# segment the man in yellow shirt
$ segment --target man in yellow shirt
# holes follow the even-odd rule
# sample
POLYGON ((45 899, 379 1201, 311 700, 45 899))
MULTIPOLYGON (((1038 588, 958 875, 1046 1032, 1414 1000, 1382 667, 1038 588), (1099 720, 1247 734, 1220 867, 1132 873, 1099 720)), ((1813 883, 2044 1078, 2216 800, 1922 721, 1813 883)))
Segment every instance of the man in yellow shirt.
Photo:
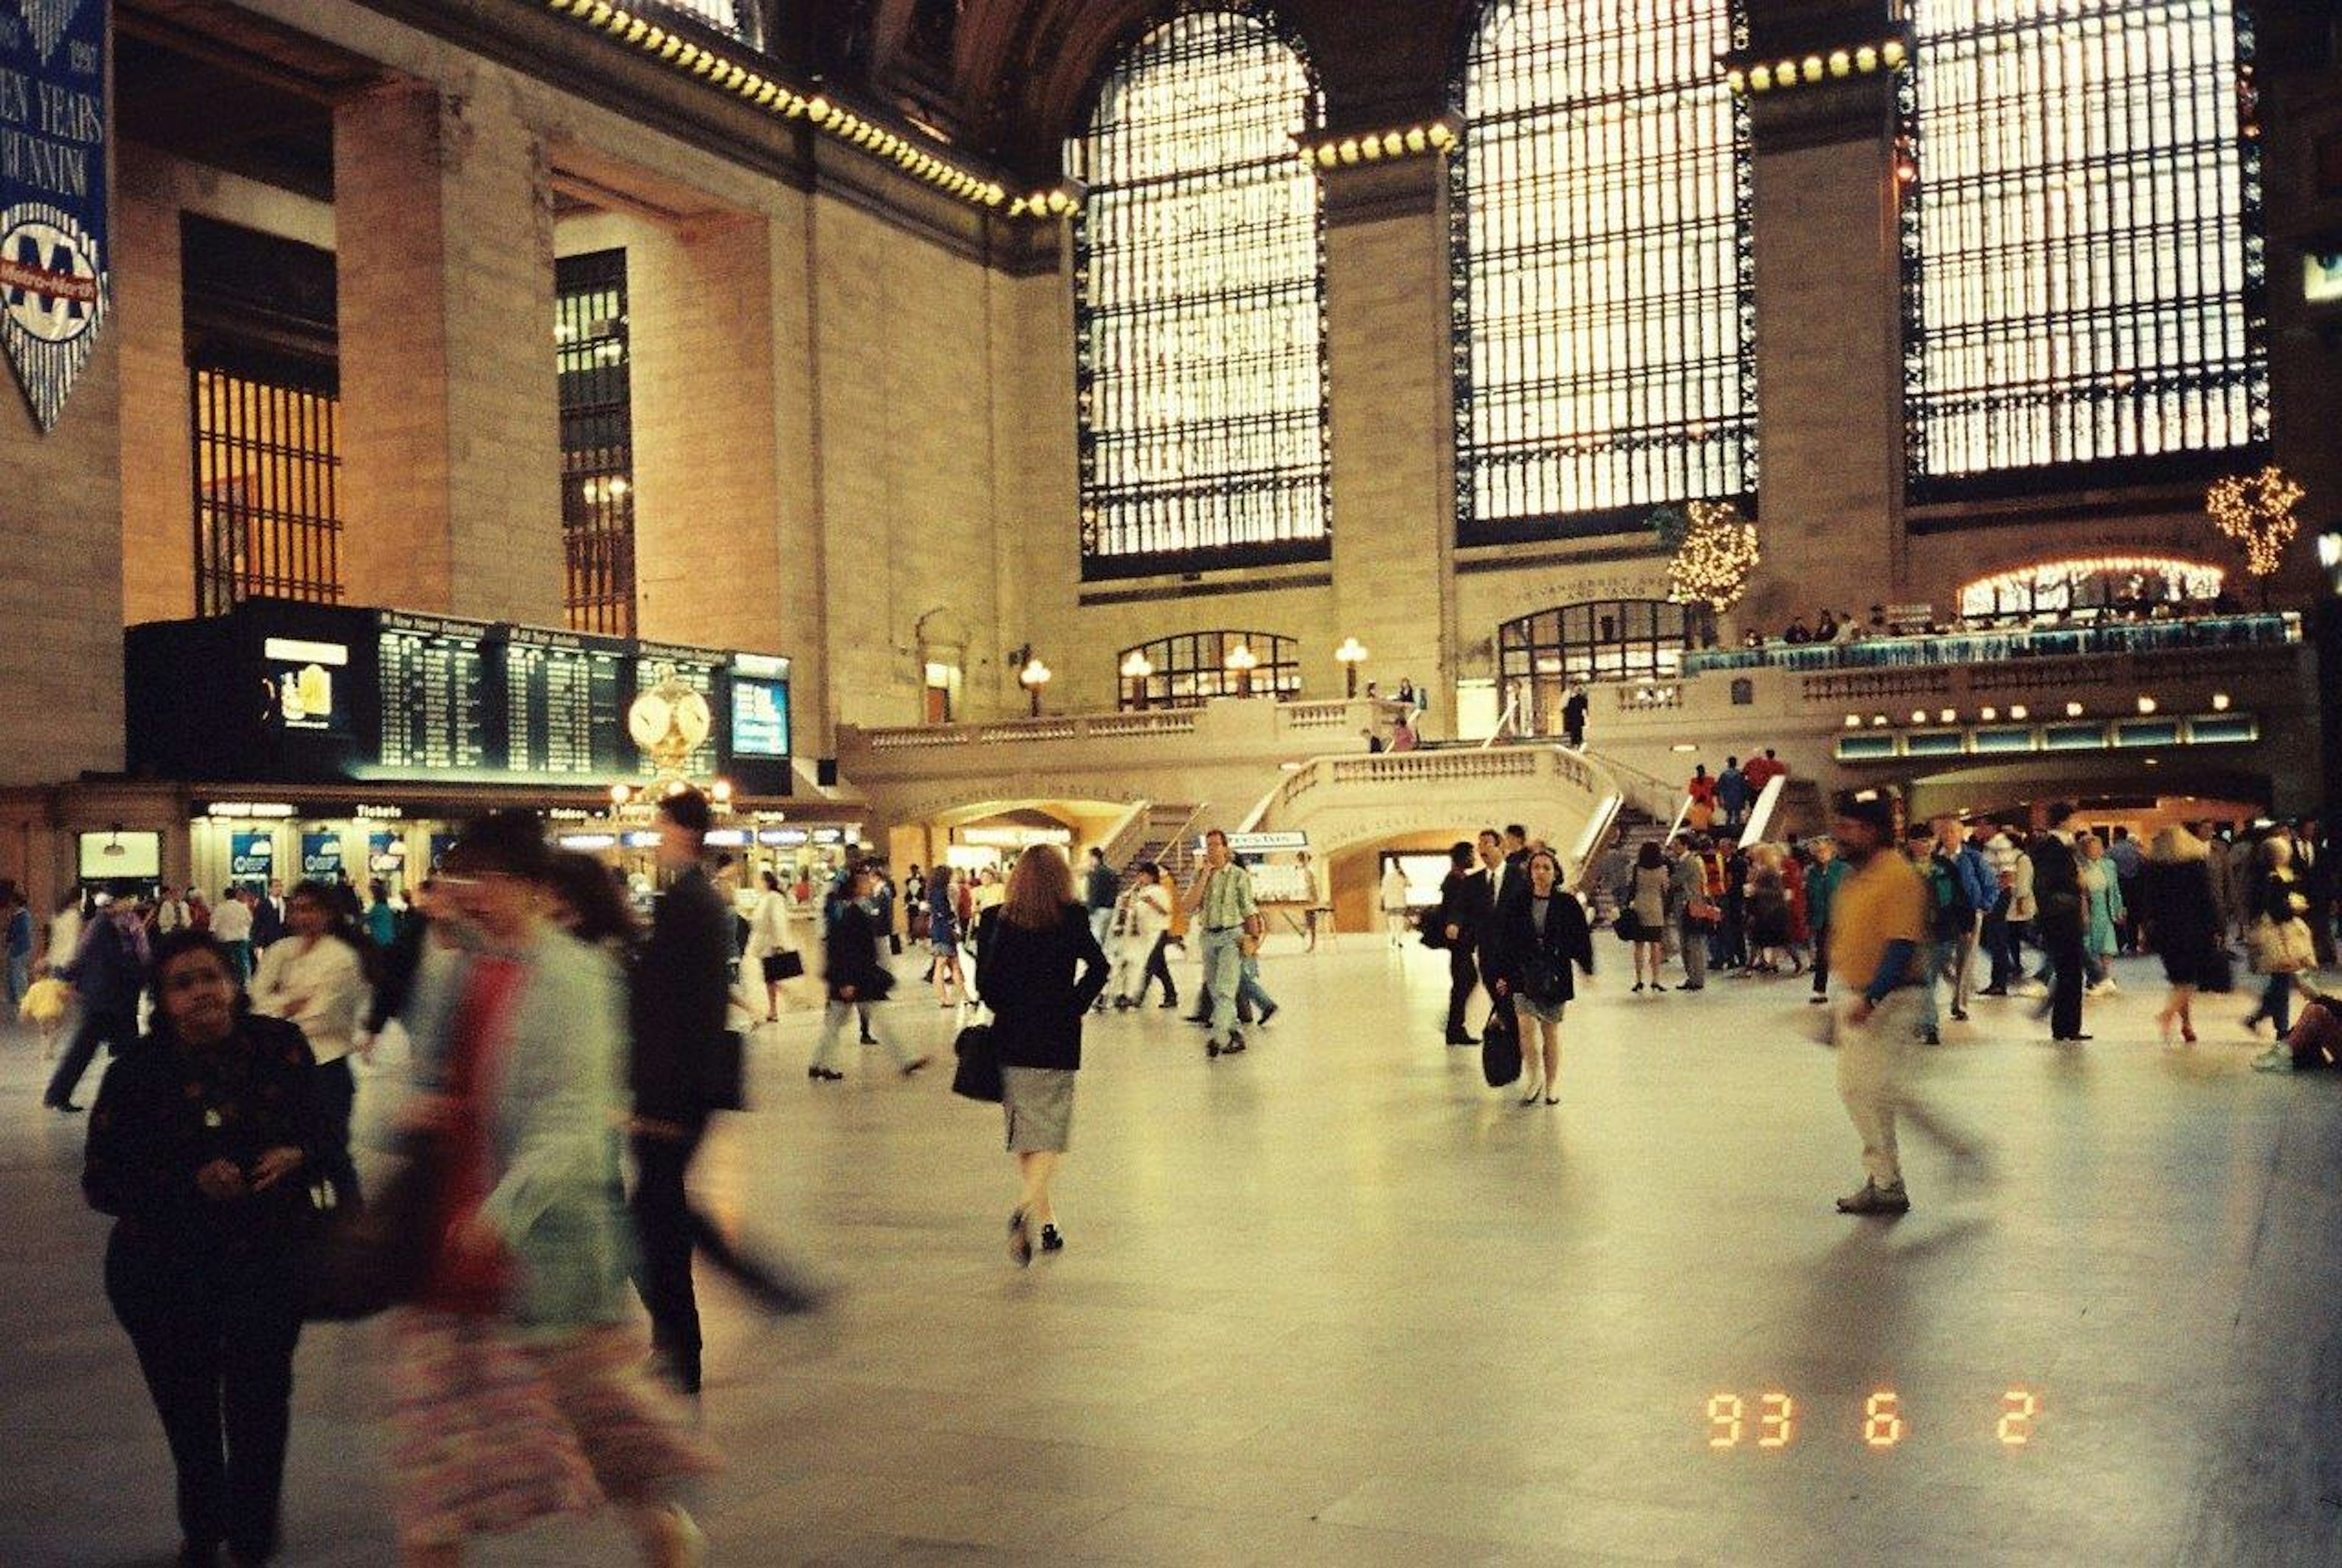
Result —
POLYGON ((1892 804, 1874 791, 1840 797, 1834 837, 1853 870, 1832 897, 1828 957, 1832 976, 1857 992, 1841 1001, 1837 1017, 1838 1091, 1862 1143, 1867 1178, 1860 1191, 1837 1202, 1839 1213, 1898 1215, 1910 1208, 1897 1157, 1896 1123, 1907 1068, 1926 1019, 1922 958, 1927 944, 1929 914, 1926 886, 1910 863, 1894 851, 1892 804))

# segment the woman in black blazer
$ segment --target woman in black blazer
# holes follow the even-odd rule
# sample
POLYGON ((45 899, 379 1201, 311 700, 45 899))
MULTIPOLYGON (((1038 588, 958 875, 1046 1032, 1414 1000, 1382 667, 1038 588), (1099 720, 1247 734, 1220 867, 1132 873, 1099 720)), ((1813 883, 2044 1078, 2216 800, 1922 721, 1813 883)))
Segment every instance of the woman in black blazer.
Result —
POLYGON ((1002 1068, 1008 1149, 1018 1160, 1023 1193, 1008 1221, 1010 1254, 1021 1267, 1030 1263, 1036 1223, 1042 1250, 1054 1253, 1065 1245, 1050 1203, 1049 1183, 1068 1145, 1075 1076, 1080 1066, 1083 1016, 1106 988, 1110 970, 1082 905, 1074 900, 1071 874, 1061 854, 1039 845, 1019 856, 1002 904, 983 915, 977 926, 977 989, 996 1017, 994 1031, 1002 1068))
POLYGON ((92 1207, 116 1218, 105 1257, 106 1294, 134 1346, 176 1465, 182 1564, 215 1564, 223 1545, 239 1567, 265 1563, 275 1551, 295 1351, 303 1320, 297 1263, 315 1219, 311 1184, 337 1146, 316 1084, 311 1050, 295 1024, 249 1013, 232 954, 208 934, 186 931, 159 940, 150 969, 155 1003, 151 1033, 135 1051, 118 1055, 105 1077, 91 1121, 82 1185, 92 1207))
POLYGON ((1559 1028, 1566 1003, 1574 998, 1573 964, 1591 978, 1594 967, 1590 929, 1581 904, 1561 884, 1558 859, 1549 849, 1538 848, 1529 854, 1526 883, 1511 885, 1496 913, 1489 988, 1502 1004, 1508 1000, 1522 1028, 1525 1091, 1519 1104, 1533 1104, 1542 1094, 1547 1105, 1555 1104, 1560 1046, 1559 1028), (1531 1052, 1530 1022, 1536 1026, 1538 1051, 1531 1052))

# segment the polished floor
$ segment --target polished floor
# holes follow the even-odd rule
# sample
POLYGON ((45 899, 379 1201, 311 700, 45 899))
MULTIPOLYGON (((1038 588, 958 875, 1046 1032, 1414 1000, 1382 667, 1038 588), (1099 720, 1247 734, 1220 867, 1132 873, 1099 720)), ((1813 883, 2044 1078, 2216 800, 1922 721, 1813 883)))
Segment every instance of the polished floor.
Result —
MULTIPOLYGON (((718 1563, 2333 1563, 2342 1561, 2342 1083, 2252 1074, 2234 998, 2207 1004, 2205 1045, 2168 1054, 2153 1039, 2151 966, 2125 964, 2122 997, 2090 1006, 2091 1044, 2053 1048, 2025 1002, 1980 1002, 1916 1085, 1936 1130, 1906 1138, 1915 1213, 1898 1222, 1846 1220, 1830 1205, 1860 1174, 1800 983, 1719 981, 1701 996, 1632 997, 1606 935, 1601 987, 1571 1010, 1561 1105, 1525 1109, 1481 1086, 1476 1053, 1439 1045, 1440 956, 1350 936, 1339 954, 1272 955, 1266 974, 1285 1009, 1247 1055, 1207 1064, 1196 1033, 1158 1011, 1096 1024, 1059 1203, 1069 1250, 1020 1273, 999 1239, 1013 1188, 996 1112, 951 1098, 942 1073, 900 1081, 876 1052, 841 1085, 807 1083, 808 1014, 760 1034, 756 1111, 728 1121, 706 1164, 709 1200, 755 1241, 806 1260, 839 1289, 820 1316, 764 1323, 714 1282, 705 1421, 729 1455, 703 1510, 718 1563)), ((38 1047, 12 1027, 0 1054, 0 1334, 8 1345, 0 1444, 0 1565, 161 1568, 175 1544, 163 1442, 98 1283, 105 1222, 82 1208, 75 1182, 81 1126, 38 1110, 38 1047)), ((388 1563, 374 1329, 315 1328, 300 1350, 285 1563, 388 1563)), ((612 1521, 556 1524, 482 1546, 474 1562, 579 1567, 630 1561, 612 1521)), ((943 1050, 950 1017, 914 990, 888 1016, 943 1050)))

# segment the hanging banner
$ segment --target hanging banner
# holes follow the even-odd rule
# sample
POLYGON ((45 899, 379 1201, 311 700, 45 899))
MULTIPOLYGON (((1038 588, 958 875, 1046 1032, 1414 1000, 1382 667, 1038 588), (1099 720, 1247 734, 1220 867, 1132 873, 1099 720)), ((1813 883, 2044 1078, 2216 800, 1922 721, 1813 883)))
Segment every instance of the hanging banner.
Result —
POLYGON ((0 338, 41 430, 53 430, 76 378, 89 360, 110 303, 107 245, 107 132, 105 77, 108 0, 0 0, 0 338))
POLYGON ((264 832, 235 832, 230 835, 231 855, 231 876, 235 881, 265 883, 274 876, 274 834, 264 832))
POLYGON ((338 880, 344 869, 343 846, 340 834, 333 830, 304 832, 301 836, 301 874, 304 878, 329 881, 338 880))

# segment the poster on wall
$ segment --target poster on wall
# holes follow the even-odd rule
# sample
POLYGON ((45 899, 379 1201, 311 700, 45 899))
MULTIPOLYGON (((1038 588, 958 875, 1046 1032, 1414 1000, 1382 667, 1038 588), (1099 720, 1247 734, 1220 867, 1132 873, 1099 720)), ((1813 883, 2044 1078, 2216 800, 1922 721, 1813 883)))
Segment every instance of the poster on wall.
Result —
POLYGON ((435 874, 448 852, 453 848, 457 836, 455 833, 435 832, 429 834, 427 872, 435 874))
POLYGON ((230 875, 233 880, 264 884, 274 876, 274 834, 268 832, 234 832, 230 836, 230 875))
POLYGON ((108 0, 0 0, 0 338, 41 430, 54 429, 77 377, 88 362, 110 305, 107 246, 107 144, 105 71, 108 0))
POLYGON ((404 873, 407 847, 402 835, 395 832, 375 832, 368 835, 367 870, 371 875, 378 877, 395 876, 404 873))
POLYGON ((335 880, 341 875, 344 866, 342 840, 338 833, 331 830, 304 832, 301 837, 301 874, 304 879, 335 880))

